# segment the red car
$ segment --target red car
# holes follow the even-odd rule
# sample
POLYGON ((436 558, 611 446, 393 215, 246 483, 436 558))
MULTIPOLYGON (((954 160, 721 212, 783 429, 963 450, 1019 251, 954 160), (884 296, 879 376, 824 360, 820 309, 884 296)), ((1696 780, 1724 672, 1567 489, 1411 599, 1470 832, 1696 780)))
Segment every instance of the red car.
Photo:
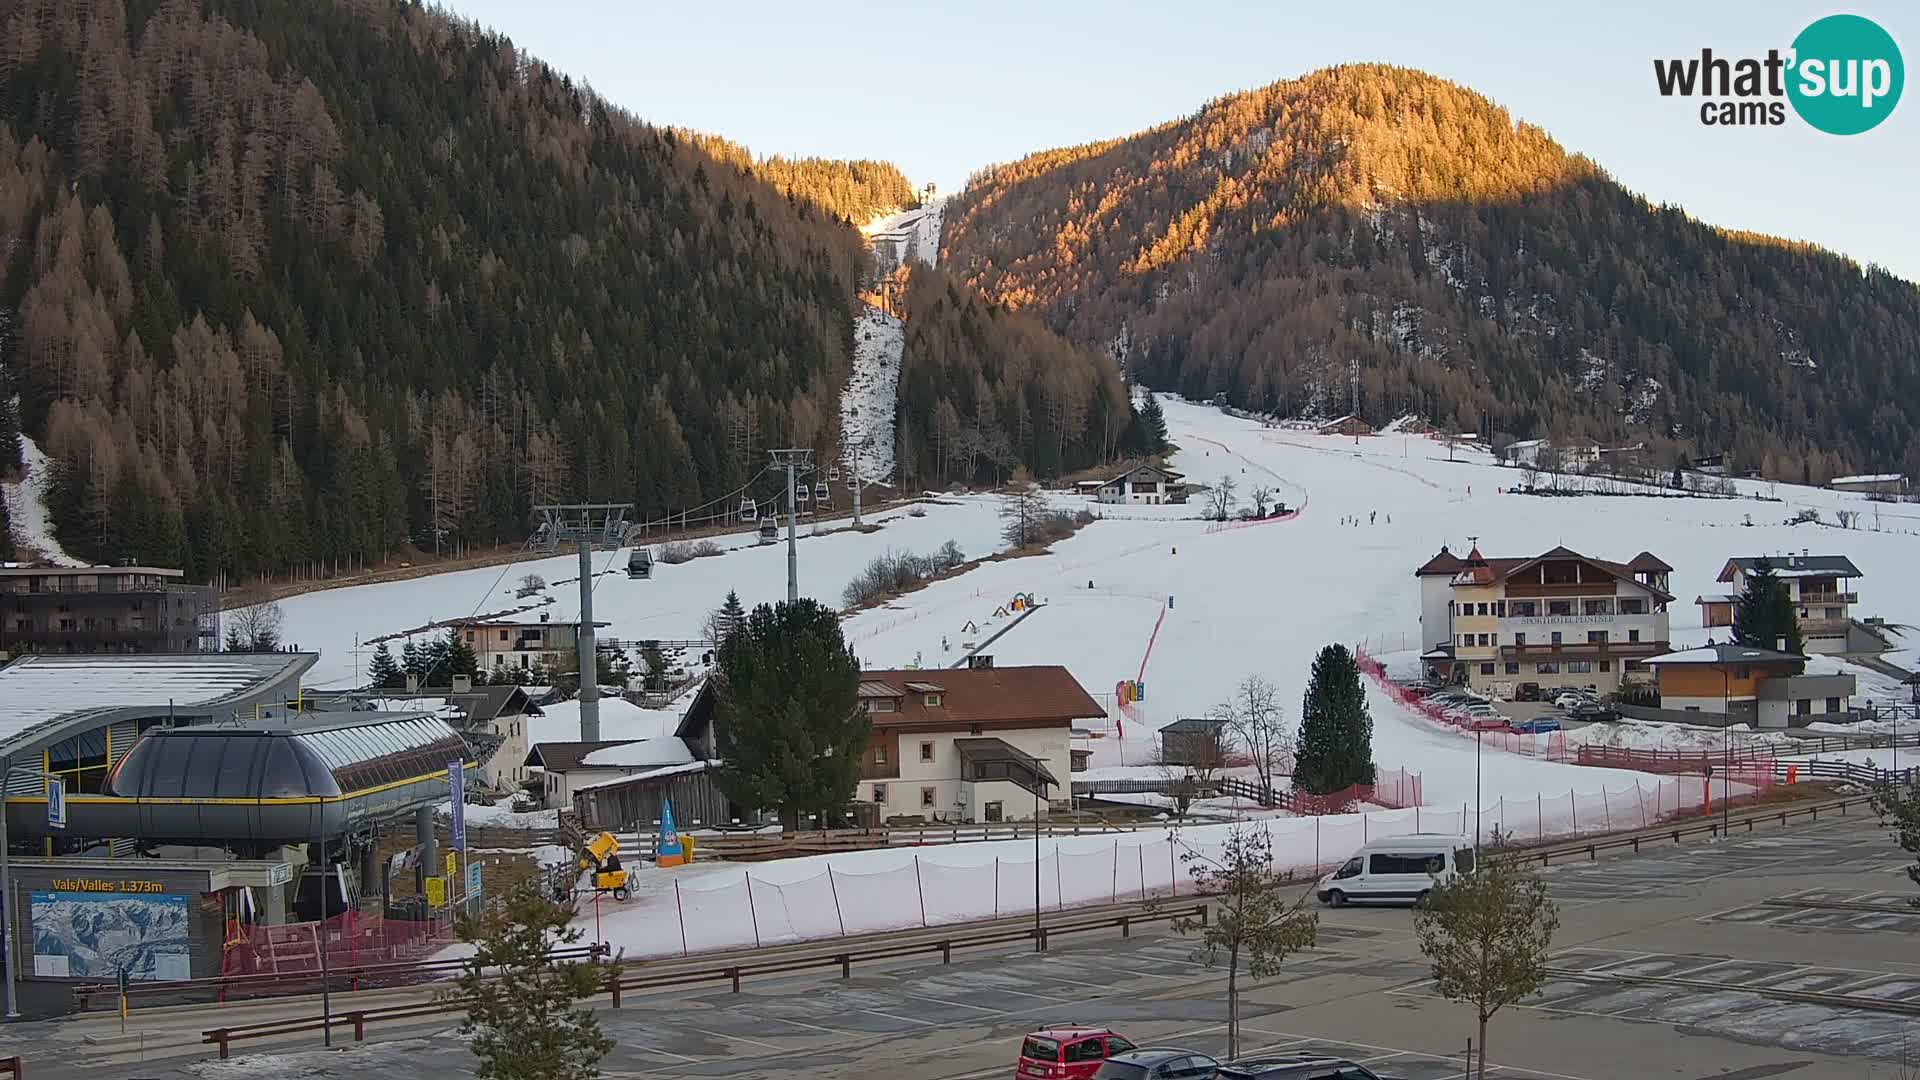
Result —
POLYGON ((1090 1080, 1107 1058, 1136 1049, 1134 1044, 1103 1027, 1062 1025, 1044 1028, 1028 1035, 1023 1041, 1015 1071, 1016 1080, 1090 1080))
POLYGON ((1468 730, 1473 731, 1505 731, 1510 730, 1510 722, 1506 717, 1488 716, 1469 717, 1468 730))

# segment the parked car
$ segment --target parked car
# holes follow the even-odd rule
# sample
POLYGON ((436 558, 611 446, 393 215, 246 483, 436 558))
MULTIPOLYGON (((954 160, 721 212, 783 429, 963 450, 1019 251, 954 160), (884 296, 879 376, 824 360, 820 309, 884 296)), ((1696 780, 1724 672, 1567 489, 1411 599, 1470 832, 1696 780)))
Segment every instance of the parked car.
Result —
POLYGON ((1016 1077, 1047 1078, 1054 1080, 1091 1080, 1109 1057, 1135 1050, 1134 1044, 1104 1027, 1077 1025, 1059 1025, 1044 1028, 1028 1034, 1022 1042, 1015 1070, 1016 1077))
POLYGON ((1300 1053, 1289 1055, 1259 1058, 1222 1064, 1214 1075, 1221 1080, 1393 1080, 1393 1078, 1372 1071, 1348 1060, 1314 1053, 1300 1053))
POLYGON ((1511 730, 1509 719, 1498 714, 1491 715, 1477 715, 1470 717, 1467 727, 1469 731, 1504 731, 1511 730))
POLYGON ((1449 881, 1458 873, 1471 873, 1475 861, 1471 838, 1447 834, 1412 834, 1370 842, 1338 869, 1317 882, 1315 894, 1320 901, 1336 908, 1353 901, 1380 901, 1421 902, 1435 884, 1449 881))
POLYGON ((1584 704, 1593 704, 1598 702, 1598 696, 1584 691, 1563 691, 1556 694, 1552 700, 1553 705, 1563 710, 1584 704))
POLYGON ((1094 1073, 1094 1080, 1208 1080, 1215 1075, 1218 1065, 1214 1059, 1194 1051, 1178 1048, 1159 1047, 1138 1049, 1111 1057, 1094 1073))
POLYGON ((1553 732, 1561 730, 1561 724, 1558 718, 1550 716, 1539 716, 1531 719, 1515 721, 1509 725, 1509 729, 1517 733, 1534 734, 1553 732))
POLYGON ((1617 720, 1620 714, 1610 706, 1594 702, 1580 704, 1566 710, 1566 719, 1587 722, 1600 722, 1617 720))
POLYGON ((1540 701, 1542 696, 1542 690, 1538 682, 1521 682, 1516 685, 1514 695, 1514 701, 1540 701))

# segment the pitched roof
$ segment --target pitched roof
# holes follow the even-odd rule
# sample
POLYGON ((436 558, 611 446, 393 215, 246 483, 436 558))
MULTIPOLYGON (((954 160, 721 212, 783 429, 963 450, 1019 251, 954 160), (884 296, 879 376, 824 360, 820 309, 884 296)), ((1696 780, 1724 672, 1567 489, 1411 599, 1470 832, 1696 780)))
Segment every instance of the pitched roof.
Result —
POLYGON ((1104 483, 1109 484, 1115 484, 1130 479, 1143 472, 1153 473, 1170 481, 1184 479, 1184 474, 1160 466, 1150 465, 1140 465, 1112 477, 1104 483))
POLYGON ((1161 734, 1207 734, 1223 728, 1227 723, 1226 719, 1214 717, 1182 718, 1160 729, 1161 734))
POLYGON ((547 742, 537 744, 531 747, 523 765, 541 767, 550 772, 565 772, 581 768, 586 757, 593 752, 626 745, 639 740, 599 740, 601 741, 547 742))
MULTIPOLYGON (((1051 665, 942 670, 939 675, 943 689, 938 706, 927 707, 924 696, 903 697, 898 712, 873 714, 875 728, 909 727, 923 729, 963 728, 982 722, 1008 723, 1022 721, 1044 726, 1067 724, 1074 720, 1105 717, 1106 712, 1063 666, 1051 665)), ((862 681, 902 687, 919 682, 925 671, 906 669, 862 672, 862 681)))
MULTIPOLYGON (((1550 560, 1577 560, 1596 567, 1616 577, 1638 585, 1666 602, 1675 598, 1662 589, 1635 580, 1635 572, 1651 570, 1652 565, 1644 565, 1637 569, 1633 564, 1623 564, 1586 556, 1560 544, 1541 555, 1531 557, 1482 559, 1476 546, 1470 553, 1461 570, 1454 578, 1454 584, 1488 584, 1506 580, 1537 563, 1550 560)), ((1636 564, 1646 560, 1665 566, 1658 558, 1645 551, 1633 559, 1636 564)))
POLYGON ((1722 582, 1732 582, 1736 568, 1742 574, 1751 574, 1762 559, 1766 560, 1779 577, 1817 576, 1832 575, 1850 577, 1864 576, 1848 557, 1840 555, 1813 556, 1788 554, 1774 556, 1736 557, 1729 560, 1717 579, 1722 582))
POLYGON ((1439 552, 1415 570, 1415 576, 1452 575, 1458 572, 1464 564, 1463 559, 1453 554, 1444 544, 1439 552))
POLYGON ((955 749, 969 762, 993 761, 1014 763, 1023 766, 1047 784, 1057 785, 1058 781, 1042 761, 997 737, 970 737, 954 739, 955 749))
POLYGON ((1642 551, 1626 564, 1628 568, 1637 572, 1660 572, 1671 573, 1674 568, 1656 556, 1647 551, 1642 551))
POLYGON ((696 757, 682 739, 671 735, 616 744, 592 751, 582 756, 581 763, 586 768, 622 768, 649 769, 692 763, 696 757))

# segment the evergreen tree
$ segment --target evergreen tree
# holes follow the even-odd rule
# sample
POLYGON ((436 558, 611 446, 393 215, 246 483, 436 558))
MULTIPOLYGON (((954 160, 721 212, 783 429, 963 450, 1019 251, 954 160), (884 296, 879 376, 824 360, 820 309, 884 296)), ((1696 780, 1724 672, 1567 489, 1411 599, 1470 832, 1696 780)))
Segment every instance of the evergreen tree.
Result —
POLYGON ((250 651, 248 644, 242 637, 238 628, 230 625, 225 632, 223 644, 223 651, 231 653, 244 653, 250 651))
POLYGON ((445 641, 445 675, 449 683, 454 675, 464 675, 474 679, 479 673, 479 666, 476 654, 472 646, 467 643, 461 630, 456 627, 449 627, 445 641))
POLYGON ((1781 580, 1770 561, 1761 556, 1746 576, 1743 591, 1736 601, 1732 634, 1736 643, 1753 648, 1782 651, 1798 655, 1804 655, 1804 643, 1787 584, 1781 580))
POLYGON ((1371 751, 1372 723, 1359 670, 1351 653, 1340 643, 1325 646, 1315 658, 1304 700, 1294 775, 1295 786, 1314 794, 1327 794, 1374 781, 1374 765, 1371 751))
POLYGON ((859 666, 845 642, 836 612, 809 598, 756 607, 720 647, 715 683, 716 707, 713 721, 722 765, 714 769, 715 784, 737 805, 777 810, 785 828, 797 828, 804 813, 812 812, 828 820, 838 818, 857 787, 870 722, 856 702, 859 666))
POLYGON ((615 1043, 601 1031, 595 1011, 580 1004, 603 990, 611 967, 605 960, 552 962, 548 950, 576 945, 585 929, 574 921, 572 908, 551 902, 530 877, 514 886, 503 903, 477 918, 462 918, 456 926, 460 940, 474 946, 473 960, 452 988, 439 993, 441 1000, 464 1002, 467 1011, 458 1029, 478 1061, 473 1074, 483 1080, 590 1080, 601 1075, 598 1064, 615 1043))
POLYGON ((1167 450, 1167 426, 1163 410, 1154 394, 1148 393, 1138 412, 1141 435, 1141 451, 1148 455, 1159 455, 1167 450))
POLYGON ((736 591, 730 589, 715 621, 716 636, 713 643, 717 646, 740 625, 745 618, 745 611, 736 591))
MULTIPOLYGON (((403 645, 402 656, 400 665, 404 676, 413 676, 419 684, 424 685, 428 659, 410 636, 403 645)), ((400 685, 405 686, 404 677, 400 685)))
POLYGON ((405 683, 405 674, 395 660, 386 642, 382 641, 376 648, 369 666, 368 677, 368 686, 375 688, 396 688, 403 687, 405 683))
POLYGON ((667 662, 658 642, 649 640, 643 643, 641 649, 641 661, 645 668, 645 689, 657 691, 665 688, 667 662))

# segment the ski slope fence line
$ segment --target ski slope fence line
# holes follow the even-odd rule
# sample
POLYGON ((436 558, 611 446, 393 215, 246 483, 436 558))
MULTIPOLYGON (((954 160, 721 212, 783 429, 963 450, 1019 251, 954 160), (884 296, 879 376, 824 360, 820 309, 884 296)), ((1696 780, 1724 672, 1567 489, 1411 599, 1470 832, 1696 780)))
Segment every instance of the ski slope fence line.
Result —
POLYGON ((1269 516, 1210 522, 1205 531, 1209 534, 1248 528, 1261 525, 1294 520, 1301 514, 1298 509, 1281 514, 1270 514, 1269 516))
MULTIPOLYGON (((1052 910, 1194 894, 1195 888, 1185 867, 1194 859, 1219 859, 1231 828, 1264 828, 1272 838, 1273 861, 1302 882, 1340 864, 1369 841, 1422 832, 1491 837, 1496 832, 1520 842, 1570 839, 1640 828, 1714 808, 1702 777, 1664 779, 1619 790, 1500 800, 1475 810, 1467 804, 1194 826, 1156 833, 1051 838, 974 843, 927 848, 890 848, 756 864, 735 874, 713 867, 705 877, 649 888, 645 878, 676 871, 643 871, 640 890, 614 913, 603 912, 606 941, 632 958, 652 958, 934 927, 1000 917, 1052 910)), ((1735 780, 1735 795, 1750 791, 1735 780)))

